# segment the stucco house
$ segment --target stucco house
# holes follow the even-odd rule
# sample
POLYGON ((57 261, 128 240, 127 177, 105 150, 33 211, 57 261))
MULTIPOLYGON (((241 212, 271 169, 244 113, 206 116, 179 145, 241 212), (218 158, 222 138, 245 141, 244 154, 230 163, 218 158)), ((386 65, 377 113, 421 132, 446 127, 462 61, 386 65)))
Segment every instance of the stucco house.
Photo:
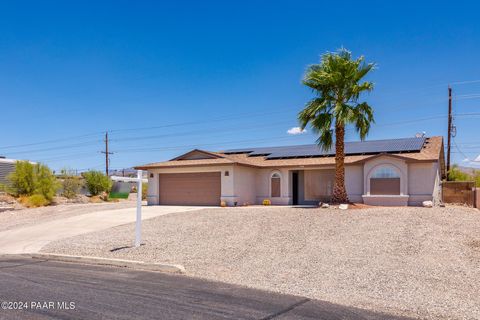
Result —
MULTIPOLYGON (((272 204, 277 205, 316 204, 320 201, 328 201, 331 196, 334 182, 335 164, 334 150, 324 152, 316 145, 300 145, 298 146, 247 148, 213 152, 195 149, 168 161, 148 164, 136 167, 148 171, 149 184, 147 197, 149 205, 220 205, 222 200, 229 206, 249 204, 261 204, 264 199, 270 199, 272 204)), ((350 201, 374 205, 400 206, 411 205, 419 205, 426 200, 439 201, 441 194, 440 182, 445 173, 444 165, 443 138, 438 136, 428 138, 424 137, 356 142, 346 142, 345 149, 346 188, 350 201)))

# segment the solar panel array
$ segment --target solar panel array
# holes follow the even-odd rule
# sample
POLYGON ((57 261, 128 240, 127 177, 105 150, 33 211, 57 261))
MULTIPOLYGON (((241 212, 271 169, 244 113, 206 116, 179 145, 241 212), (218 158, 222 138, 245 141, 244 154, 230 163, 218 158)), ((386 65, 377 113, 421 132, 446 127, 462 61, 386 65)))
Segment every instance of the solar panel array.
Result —
MULTIPOLYGON (((375 154, 380 153, 396 153, 420 151, 425 143, 426 137, 419 138, 409 138, 382 140, 362 141, 345 143, 345 154, 348 155, 375 154)), ((293 158, 304 157, 310 157, 331 156, 335 155, 335 149, 334 145, 330 150, 325 151, 315 144, 309 145, 270 147, 250 148, 238 149, 232 149, 224 151, 225 154, 233 154, 246 153, 250 156, 266 156, 266 159, 293 158)))

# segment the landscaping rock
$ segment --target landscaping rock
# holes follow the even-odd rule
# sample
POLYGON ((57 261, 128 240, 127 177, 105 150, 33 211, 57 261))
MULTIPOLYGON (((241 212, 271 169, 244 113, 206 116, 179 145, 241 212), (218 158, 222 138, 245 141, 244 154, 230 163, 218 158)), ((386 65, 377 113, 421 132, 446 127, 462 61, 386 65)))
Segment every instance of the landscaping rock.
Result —
POLYGON ((432 208, 433 206, 433 202, 431 201, 423 201, 422 203, 423 207, 432 208))
POLYGON ((347 210, 349 206, 348 204, 340 204, 339 207, 339 209, 343 210, 347 210))
POLYGON ((327 203, 321 203, 321 208, 328 208, 331 206, 327 203))

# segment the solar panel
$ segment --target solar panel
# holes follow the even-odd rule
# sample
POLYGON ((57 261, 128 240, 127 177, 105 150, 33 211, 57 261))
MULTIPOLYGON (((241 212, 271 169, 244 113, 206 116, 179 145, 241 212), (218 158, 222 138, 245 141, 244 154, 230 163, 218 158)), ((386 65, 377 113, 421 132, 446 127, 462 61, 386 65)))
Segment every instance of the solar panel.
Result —
MULTIPOLYGON (((349 142, 345 142, 345 155, 365 154, 388 153, 413 152, 421 150, 425 142, 426 138, 424 136, 419 138, 408 138, 380 140, 349 142)), ((331 156, 335 155, 335 147, 333 146, 330 150, 324 151, 318 145, 313 144, 309 145, 290 146, 272 147, 249 148, 241 149, 232 149, 224 151, 225 154, 246 153, 250 156, 266 156, 266 159, 291 158, 300 157, 308 157, 331 156)))

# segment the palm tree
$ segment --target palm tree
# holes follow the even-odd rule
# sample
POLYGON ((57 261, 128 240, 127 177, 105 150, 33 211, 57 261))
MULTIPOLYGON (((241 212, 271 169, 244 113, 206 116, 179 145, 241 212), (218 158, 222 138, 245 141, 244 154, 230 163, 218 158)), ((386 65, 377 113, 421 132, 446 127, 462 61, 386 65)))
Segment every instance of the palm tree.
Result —
POLYGON ((324 150, 330 150, 335 137, 335 181, 332 198, 332 203, 347 203, 348 199, 345 186, 345 168, 344 164, 345 152, 344 148, 345 126, 352 123, 363 141, 370 130, 370 124, 374 122, 372 108, 365 102, 359 102, 360 95, 364 92, 370 92, 373 88, 373 83, 361 80, 375 67, 375 63, 366 63, 363 56, 353 61, 349 51, 343 48, 334 53, 329 52, 323 55, 319 64, 309 66, 304 76, 303 83, 312 89, 316 97, 309 101, 304 109, 299 113, 298 117, 302 130, 310 123, 314 132, 318 134, 317 144, 324 150))

